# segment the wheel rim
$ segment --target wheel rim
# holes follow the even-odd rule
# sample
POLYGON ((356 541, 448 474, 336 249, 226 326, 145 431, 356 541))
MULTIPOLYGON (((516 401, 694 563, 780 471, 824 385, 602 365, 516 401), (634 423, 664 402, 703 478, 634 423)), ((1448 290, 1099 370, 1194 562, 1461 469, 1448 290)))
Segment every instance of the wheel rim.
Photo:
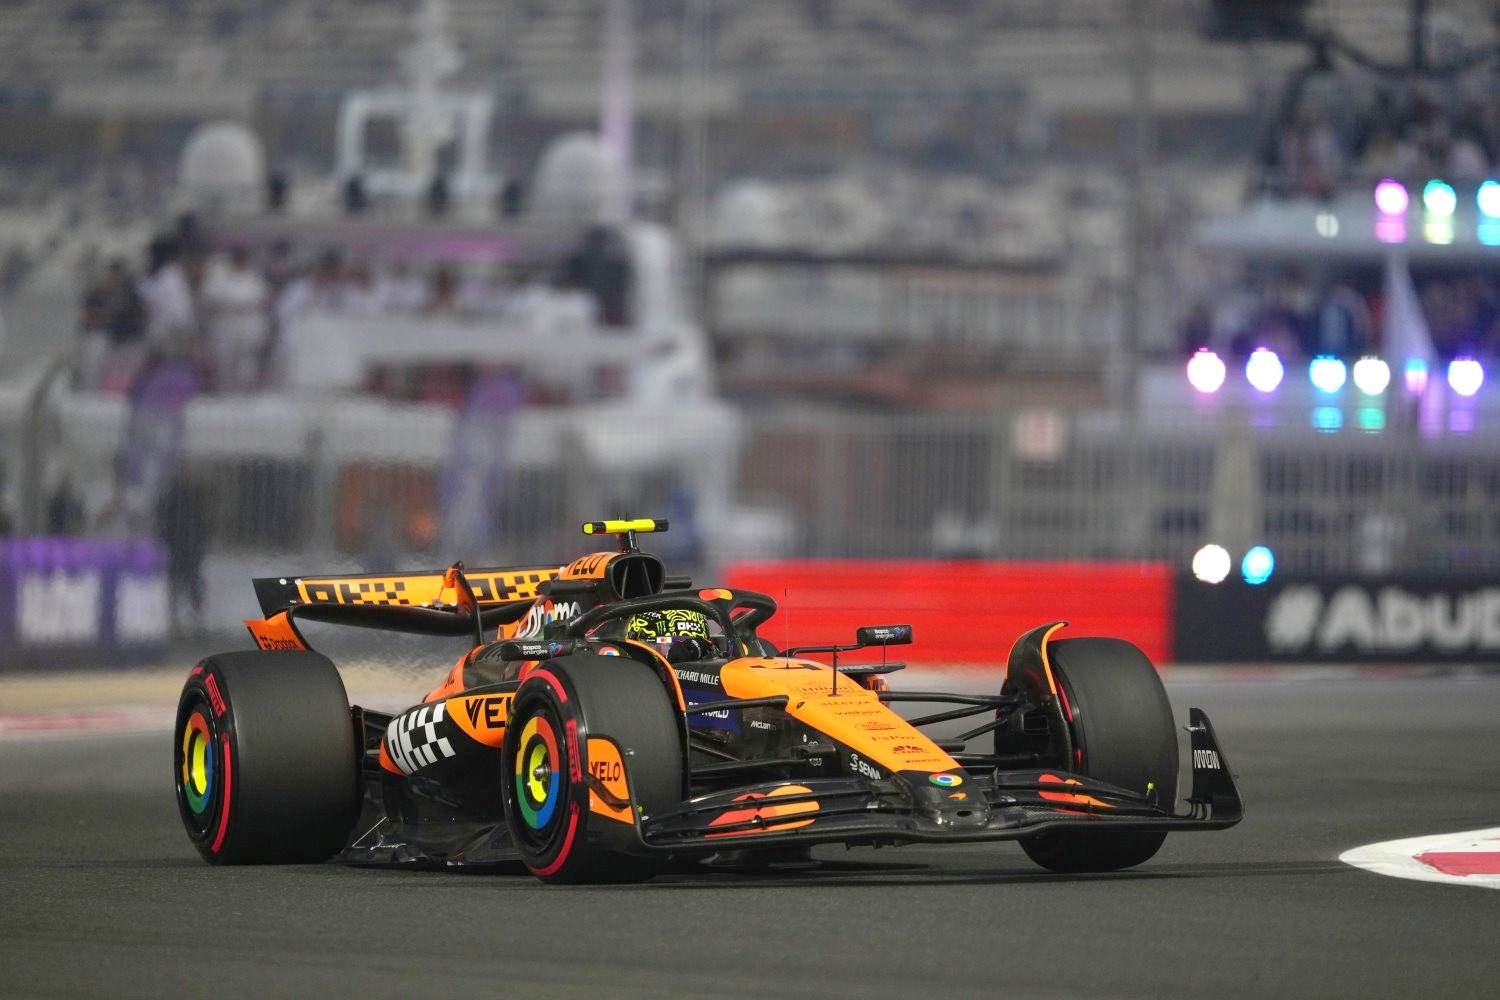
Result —
POLYGON ((560 727, 552 713, 542 710, 529 717, 521 730, 514 759, 513 781, 521 836, 532 847, 540 849, 547 846, 561 827, 560 819, 566 811, 560 806, 566 794, 563 788, 563 777, 567 764, 558 735, 560 727))
POLYGON ((206 703, 197 700, 189 709, 181 730, 181 738, 176 745, 176 787, 183 814, 193 832, 205 836, 213 824, 213 807, 219 791, 218 775, 222 768, 217 753, 216 729, 206 703))

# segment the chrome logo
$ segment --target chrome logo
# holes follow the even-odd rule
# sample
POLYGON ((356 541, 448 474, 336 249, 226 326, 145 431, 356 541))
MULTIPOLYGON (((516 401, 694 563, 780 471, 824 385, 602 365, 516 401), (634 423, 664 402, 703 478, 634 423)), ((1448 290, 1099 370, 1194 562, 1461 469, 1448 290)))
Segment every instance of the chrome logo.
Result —
POLYGON ((932 784, 944 787, 954 787, 960 785, 963 780, 960 776, 952 774, 935 774, 929 776, 929 780, 932 784))
POLYGON ((520 751, 516 758, 515 782, 518 805, 523 819, 531 829, 541 829, 549 823, 556 810, 560 781, 561 760, 555 733, 549 721, 545 717, 535 716, 526 722, 519 740, 520 751))
POLYGON ((214 774, 214 759, 211 730, 201 708, 193 712, 184 728, 182 750, 182 786, 185 798, 192 812, 196 815, 204 813, 212 798, 214 774))

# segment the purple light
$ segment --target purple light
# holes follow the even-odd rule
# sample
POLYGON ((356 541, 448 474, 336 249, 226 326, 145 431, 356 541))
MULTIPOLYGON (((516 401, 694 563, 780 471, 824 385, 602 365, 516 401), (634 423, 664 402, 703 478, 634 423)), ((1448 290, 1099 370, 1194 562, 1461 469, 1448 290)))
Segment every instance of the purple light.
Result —
POLYGON ((1463 397, 1473 396, 1478 391, 1484 380, 1484 372, 1480 362, 1472 358, 1456 358, 1450 364, 1448 370, 1448 381, 1453 390, 1463 397))
POLYGON ((1284 376, 1284 366, 1276 353, 1266 348, 1262 347, 1254 350, 1247 360, 1245 367, 1246 378, 1253 387, 1263 393, 1270 393, 1278 387, 1284 376))
POLYGON ((1405 186, 1396 180, 1388 178, 1380 181, 1375 188, 1374 197, 1377 207, 1382 214, 1389 215, 1402 215, 1406 213, 1410 203, 1410 196, 1405 186))
POLYGON ((1223 385, 1226 375, 1226 367, 1223 361, 1213 352, 1205 348, 1200 348, 1187 363, 1187 375, 1190 383, 1201 393, 1210 394, 1218 391, 1223 385))
POLYGON ((1404 217, 1398 216, 1392 217, 1382 217, 1377 220, 1375 227, 1376 237, 1380 242, 1388 244, 1403 244, 1408 236, 1404 217))

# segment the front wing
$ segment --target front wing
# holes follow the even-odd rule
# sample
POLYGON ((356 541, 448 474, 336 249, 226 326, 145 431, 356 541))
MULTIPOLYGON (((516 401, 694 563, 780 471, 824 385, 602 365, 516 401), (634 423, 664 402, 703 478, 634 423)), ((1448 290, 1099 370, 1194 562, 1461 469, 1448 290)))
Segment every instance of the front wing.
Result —
POLYGON ((884 779, 848 778, 769 782, 697 797, 668 812, 642 817, 636 824, 641 847, 648 851, 689 852, 812 843, 887 844, 910 842, 966 842, 1012 840, 1053 829, 1197 831, 1225 829, 1241 821, 1244 805, 1206 714, 1192 708, 1189 725, 1193 779, 1185 813, 1173 812, 1174 804, 1078 775, 1045 771, 1003 771, 991 783, 976 777, 963 784, 962 796, 948 788, 929 790, 906 775, 884 779))

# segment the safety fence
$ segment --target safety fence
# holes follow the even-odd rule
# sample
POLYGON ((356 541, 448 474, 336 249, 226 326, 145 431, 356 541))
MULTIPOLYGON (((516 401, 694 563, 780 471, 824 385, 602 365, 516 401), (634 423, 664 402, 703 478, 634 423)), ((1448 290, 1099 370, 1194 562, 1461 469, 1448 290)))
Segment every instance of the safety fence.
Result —
MULTIPOLYGON (((1125 423, 1108 414, 997 409, 965 415, 889 414, 828 409, 744 411, 710 401, 672 406, 537 406, 396 402, 357 396, 204 397, 166 379, 131 399, 31 390, 0 399, 0 427, 14 536, 144 540, 159 546, 177 577, 168 591, 201 595, 184 620, 194 625, 231 625, 255 611, 246 578, 253 573, 319 572, 562 561, 587 549, 578 522, 613 514, 666 516, 674 527, 650 543, 671 567, 706 581, 738 563, 785 559, 1090 565, 1030 612, 1074 618, 1140 595, 1129 588, 1094 596, 1083 582, 1103 578, 1109 564, 1160 564, 1167 576, 1188 568, 1194 552, 1210 541, 1225 547, 1235 565, 1253 545, 1273 553, 1270 592, 1290 578, 1404 579, 1436 574, 1480 580, 1500 574, 1500 452, 1489 433, 1425 438, 1395 426, 1383 433, 1332 433, 1188 419, 1125 423)), ((939 588, 922 599, 942 607, 1016 603, 1040 585, 1023 571, 1017 593, 980 574, 969 592, 939 588)), ((1160 622, 1136 640, 1156 651, 1168 648, 1160 622)), ((959 626, 947 618, 926 632, 935 639, 959 626)))

